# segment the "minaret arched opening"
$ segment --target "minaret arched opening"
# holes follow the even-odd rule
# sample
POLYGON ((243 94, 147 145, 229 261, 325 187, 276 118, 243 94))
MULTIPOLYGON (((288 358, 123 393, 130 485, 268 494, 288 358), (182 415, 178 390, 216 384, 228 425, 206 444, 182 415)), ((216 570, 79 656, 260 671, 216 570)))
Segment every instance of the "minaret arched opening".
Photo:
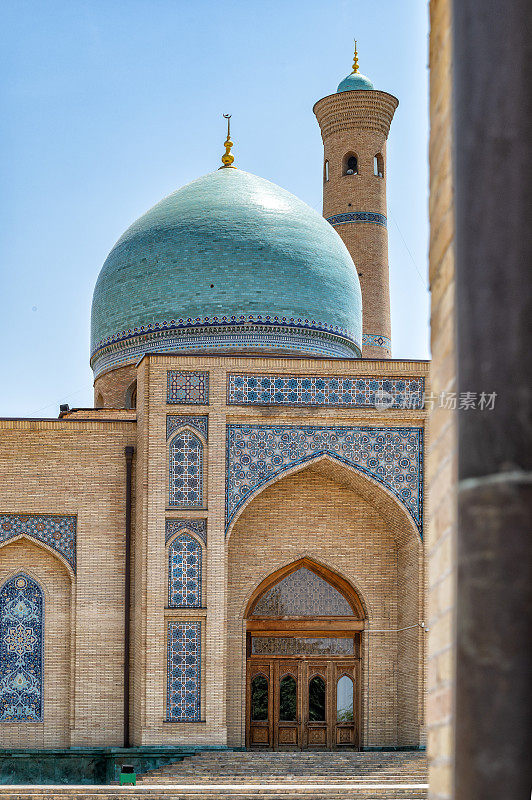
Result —
POLYGON ((384 178, 384 159, 382 153, 377 153, 374 158, 374 175, 380 178, 384 178))
POLYGON ((358 158, 356 154, 352 152, 349 152, 345 154, 343 161, 342 174, 345 175, 358 175, 358 158))

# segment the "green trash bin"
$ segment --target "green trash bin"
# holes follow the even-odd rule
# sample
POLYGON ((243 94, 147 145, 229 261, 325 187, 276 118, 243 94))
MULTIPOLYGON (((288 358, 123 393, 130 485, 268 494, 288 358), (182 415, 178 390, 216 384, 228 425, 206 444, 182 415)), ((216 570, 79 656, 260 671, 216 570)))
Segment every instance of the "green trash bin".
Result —
POLYGON ((128 784, 132 785, 136 785, 136 774, 134 770, 134 766, 127 764, 123 764, 121 768, 120 776, 119 781, 121 786, 128 784))

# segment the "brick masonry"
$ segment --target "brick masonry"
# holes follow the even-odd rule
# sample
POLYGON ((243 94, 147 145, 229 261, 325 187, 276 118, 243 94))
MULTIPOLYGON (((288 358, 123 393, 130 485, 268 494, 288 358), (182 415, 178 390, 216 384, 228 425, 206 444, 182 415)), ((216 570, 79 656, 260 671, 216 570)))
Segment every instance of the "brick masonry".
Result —
MULTIPOLYGON (((427 719, 430 795, 431 800, 449 800, 453 795, 452 779, 453 759, 454 649, 453 639, 455 594, 456 480, 456 412, 442 408, 434 408, 429 416, 427 462, 427 487, 430 496, 427 532, 427 567, 428 623, 430 627, 427 667, 427 719)), ((429 247, 431 302, 431 346, 432 350, 431 381, 435 392, 456 391, 454 286, 452 153, 451 84, 451 0, 430 0, 430 139, 429 148, 430 170, 430 242, 429 247)))
MULTIPOLYGON (((151 355, 141 361, 134 376, 125 368, 115 379, 116 398, 137 379, 136 413, 105 408, 98 412, 74 411, 59 420, 1 421, 1 467, 5 478, 0 489, 0 508, 4 513, 76 515, 77 519, 77 574, 40 542, 25 537, 4 542, 0 548, 0 583, 23 571, 44 587, 46 612, 43 723, 12 724, 1 732, 6 747, 115 746, 122 742, 122 708, 125 445, 135 446, 134 493, 132 652, 132 736, 134 745, 225 744, 244 744, 244 612, 250 594, 267 575, 304 555, 346 577, 359 593, 368 617, 363 638, 363 744, 368 745, 415 745, 423 740, 423 631, 416 625, 423 617, 422 544, 416 525, 403 504, 349 465, 325 459, 290 469, 248 502, 225 537, 226 425, 265 425, 423 428, 424 409, 265 406, 236 406, 227 404, 227 374, 346 375, 349 379, 427 381, 426 362, 336 360, 301 358, 151 355), (167 402, 167 372, 209 372, 209 403, 198 416, 198 405, 180 405, 179 417, 208 417, 208 438, 204 443, 202 507, 169 506, 169 445, 166 422, 176 406, 167 402), (178 707, 168 693, 168 623, 200 623, 198 719, 183 720, 167 710, 178 707), (187 523, 202 548, 201 607, 169 607, 169 548, 187 523), (415 626, 401 634, 396 628, 415 626)), ((111 373, 97 380, 111 385, 111 373)))
POLYGON ((363 357, 368 358, 391 358, 391 334, 387 232, 386 227, 386 178, 387 174, 386 153, 386 142, 392 118, 398 101, 391 95, 378 91, 360 91, 335 94, 321 99, 313 107, 321 130, 324 147, 324 162, 328 162, 328 180, 323 181, 323 214, 333 225, 345 243, 357 268, 362 292, 363 326, 363 357), (358 174, 345 175, 345 159, 348 154, 356 155, 358 162, 358 174), (383 161, 383 177, 374 174, 374 156, 381 154, 383 161), (382 336, 382 345, 377 341, 382 336), (355 219, 345 220, 355 215, 355 219))

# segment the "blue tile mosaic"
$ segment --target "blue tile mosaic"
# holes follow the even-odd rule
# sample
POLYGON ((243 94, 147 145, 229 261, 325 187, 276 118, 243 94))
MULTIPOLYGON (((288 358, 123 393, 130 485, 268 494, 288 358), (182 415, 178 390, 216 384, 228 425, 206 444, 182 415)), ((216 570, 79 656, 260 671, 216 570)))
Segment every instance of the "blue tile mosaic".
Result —
POLYGON ((415 427, 373 427, 269 425, 248 425, 235 424, 227 426, 226 505, 226 522, 228 527, 240 507, 256 490, 276 476, 317 456, 326 454, 359 470, 388 488, 405 507, 415 522, 421 535, 423 502, 423 429, 415 427))
POLYGON ((28 576, 21 573, 7 581, 0 590, 0 722, 40 722, 43 718, 43 664, 44 642, 44 594, 37 582, 28 576))
POLYGON ((205 440, 208 438, 208 415, 198 416, 184 416, 168 415, 166 422, 166 433, 167 439, 176 431, 184 427, 190 427, 201 433, 205 440))
POLYGON ((38 515, 0 514, 0 542, 8 540, 19 535, 24 534, 46 544, 61 554, 70 565, 75 573, 76 569, 76 532, 77 520, 76 516, 38 515))
POLYGON ((201 507, 203 498, 203 444, 197 436, 187 429, 176 434, 170 443, 169 450, 169 505, 184 507, 201 507))
POLYGON ((167 404, 197 404, 204 405, 209 403, 209 372, 187 371, 167 371, 167 404))
POLYGON ((390 338, 382 335, 376 334, 363 334, 362 341, 362 346, 376 346, 386 348, 391 350, 391 342, 390 338))
POLYGON ((202 548, 200 543, 189 534, 183 533, 174 538, 169 547, 168 601, 168 606, 172 608, 201 608, 202 564, 202 548))
POLYGON ((193 722, 201 720, 201 622, 190 622, 170 621, 167 625, 167 720, 174 722, 193 722))
POLYGON ((207 525, 205 519, 196 520, 192 519, 174 519, 172 520, 167 520, 165 527, 165 543, 167 543, 175 534, 184 530, 192 531, 194 533, 206 544, 207 540, 207 525))
POLYGON ((227 403, 231 405, 274 405, 348 407, 367 408, 422 408, 424 401, 424 378, 395 378, 353 377, 339 376, 248 374, 239 373, 227 375, 227 403))
POLYGON ((333 226, 340 224, 351 223, 370 223, 379 225, 387 228, 387 219, 385 215, 375 212, 349 212, 331 216, 326 220, 333 226))

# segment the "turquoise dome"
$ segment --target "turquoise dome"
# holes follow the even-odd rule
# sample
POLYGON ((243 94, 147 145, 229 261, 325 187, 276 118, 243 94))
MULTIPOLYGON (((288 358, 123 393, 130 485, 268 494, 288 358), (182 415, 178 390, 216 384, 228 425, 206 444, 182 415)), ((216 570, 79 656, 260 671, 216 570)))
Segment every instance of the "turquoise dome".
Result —
POLYGON ((353 72, 341 81, 337 88, 337 93, 356 90, 374 90, 374 86, 370 79, 360 73, 355 73, 353 72))
POLYGON ((361 294, 357 272, 346 246, 331 225, 317 212, 290 193, 268 181, 238 169, 224 168, 203 176, 165 198, 135 222, 117 242, 103 265, 94 290, 91 327, 91 363, 96 375, 140 358, 145 352, 190 350, 229 351, 240 349, 328 355, 339 357, 360 357, 361 342, 361 294))

